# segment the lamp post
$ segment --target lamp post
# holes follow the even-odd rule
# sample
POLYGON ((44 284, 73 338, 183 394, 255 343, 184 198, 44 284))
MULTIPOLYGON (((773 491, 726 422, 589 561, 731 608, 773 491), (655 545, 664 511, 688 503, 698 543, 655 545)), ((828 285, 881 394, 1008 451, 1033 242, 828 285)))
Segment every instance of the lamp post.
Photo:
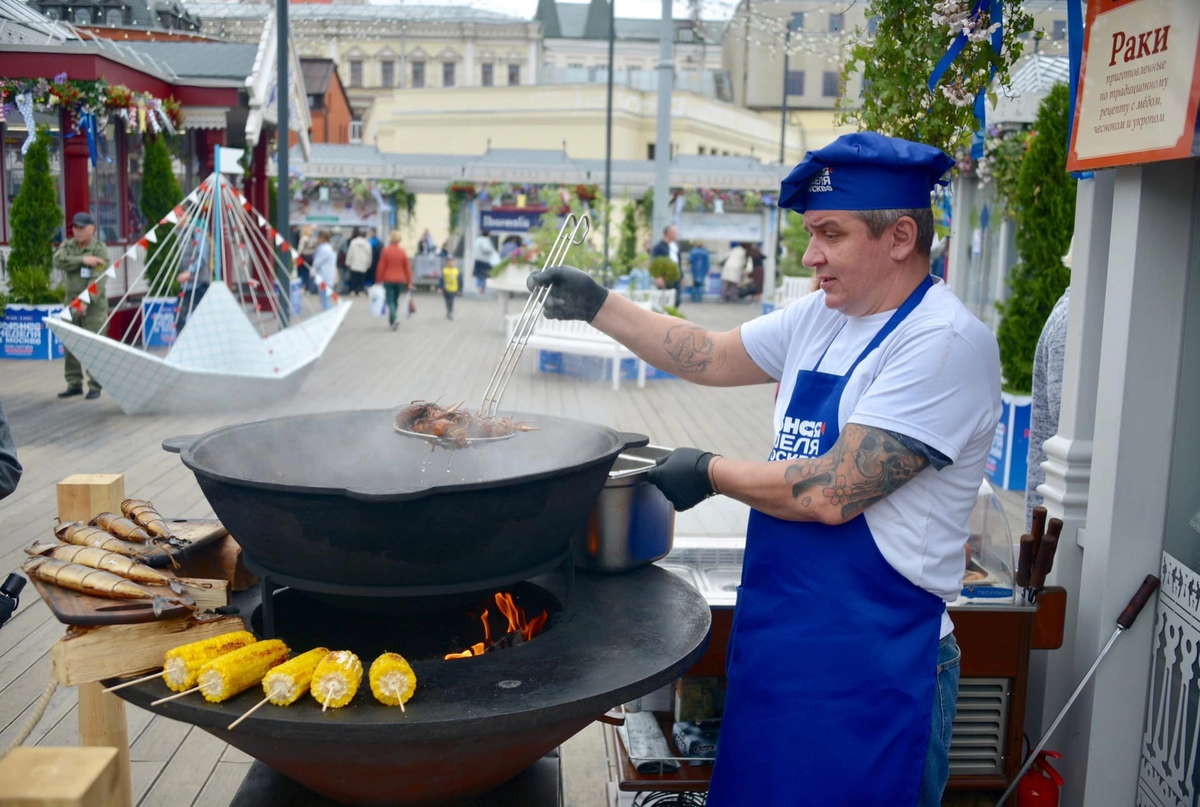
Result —
POLYGON ((611 286, 612 276, 609 247, 610 223, 612 209, 611 196, 612 144, 613 110, 614 60, 615 26, 615 0, 609 0, 608 63, 606 119, 605 194, 603 249, 604 263, 604 286, 611 286))
POLYGON ((786 164, 786 135, 788 108, 788 97, 789 93, 788 80, 790 69, 790 38, 792 31, 797 30, 803 27, 803 12, 794 12, 791 16, 786 27, 784 43, 784 59, 782 99, 781 106, 781 124, 780 153, 779 160, 781 164, 786 164))
MULTIPOLYGON (((290 212, 289 173, 290 125, 289 119, 290 89, 289 15, 288 0, 277 0, 277 54, 276 99, 278 104, 277 119, 277 151, 276 228, 280 236, 286 241, 290 240, 289 216, 290 212)), ((285 269, 277 273, 277 281, 280 287, 280 325, 285 326, 290 318, 291 294, 290 274, 285 269)), ((280 252, 285 260, 290 260, 290 252, 280 252)))

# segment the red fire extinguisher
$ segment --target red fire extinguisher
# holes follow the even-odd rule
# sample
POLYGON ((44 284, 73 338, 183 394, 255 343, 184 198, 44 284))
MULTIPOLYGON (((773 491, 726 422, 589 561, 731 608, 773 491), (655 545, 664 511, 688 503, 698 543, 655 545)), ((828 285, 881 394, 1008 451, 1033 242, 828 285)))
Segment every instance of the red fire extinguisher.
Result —
POLYGON ((1041 751, 1030 768, 1022 777, 1019 783, 1017 807, 1059 807, 1059 789, 1065 782, 1060 774, 1050 765, 1048 758, 1058 759, 1062 757, 1061 753, 1053 751, 1041 751))

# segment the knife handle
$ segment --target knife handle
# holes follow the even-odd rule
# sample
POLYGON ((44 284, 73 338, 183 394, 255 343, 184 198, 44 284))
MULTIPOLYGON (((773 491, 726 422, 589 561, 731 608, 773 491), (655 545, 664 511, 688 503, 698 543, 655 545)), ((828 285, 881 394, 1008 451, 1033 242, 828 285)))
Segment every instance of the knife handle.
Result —
POLYGON ((1047 522, 1046 531, 1046 535, 1053 535, 1057 538, 1061 537, 1061 533, 1063 526, 1062 520, 1057 518, 1052 518, 1047 522))
POLYGON ((1140 587, 1118 618, 1117 623, 1118 627, 1123 630, 1130 628, 1145 605, 1158 587, 1160 582, 1158 578, 1152 575, 1147 575, 1140 587))
POLYGON ((1033 564, 1033 538, 1031 534, 1026 534, 1021 537, 1019 549, 1019 556, 1016 579, 1016 584, 1022 588, 1026 588, 1030 586, 1032 566, 1033 564))
POLYGON ((1030 532, 1034 539, 1035 549, 1039 547, 1040 543, 1044 536, 1048 512, 1046 507, 1042 505, 1038 505, 1032 509, 1030 532))
POLYGON ((1036 592, 1044 588, 1046 577, 1051 567, 1058 540, 1057 536, 1047 535, 1043 538, 1041 547, 1038 549, 1031 575, 1030 585, 1036 592))

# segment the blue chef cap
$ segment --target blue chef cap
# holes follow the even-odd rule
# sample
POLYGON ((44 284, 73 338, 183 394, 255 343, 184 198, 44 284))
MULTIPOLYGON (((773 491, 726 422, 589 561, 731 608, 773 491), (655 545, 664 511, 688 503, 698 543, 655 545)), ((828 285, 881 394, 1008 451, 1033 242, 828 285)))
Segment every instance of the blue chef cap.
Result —
POLYGON ((921 208, 931 206, 930 193, 936 184, 947 184, 941 178, 954 163, 953 159, 935 147, 869 132, 858 132, 841 136, 831 144, 819 150, 807 152, 803 160, 782 182, 779 206, 802 213, 808 210, 864 210, 921 208))

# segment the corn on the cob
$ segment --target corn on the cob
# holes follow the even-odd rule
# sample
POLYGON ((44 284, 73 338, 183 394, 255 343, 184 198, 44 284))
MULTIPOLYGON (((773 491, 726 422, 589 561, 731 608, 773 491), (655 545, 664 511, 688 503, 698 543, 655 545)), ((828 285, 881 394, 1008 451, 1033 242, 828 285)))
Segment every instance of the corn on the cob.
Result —
POLYGON ((320 647, 304 653, 270 670, 264 678, 262 684, 267 700, 274 705, 285 706, 290 705, 307 692, 317 666, 329 652, 328 648, 320 647))
POLYGON ((198 673, 197 682, 203 697, 210 702, 221 702, 260 683, 265 675, 273 668, 287 661, 290 651, 280 639, 270 639, 245 646, 217 658, 204 665, 198 673))
POLYGON ((315 699, 322 704, 323 708, 339 708, 349 703, 357 692, 363 675, 363 667, 358 657, 350 651, 336 651, 327 654, 321 661, 314 672, 311 683, 311 692, 315 699))
POLYGON ((163 680, 170 689, 177 692, 183 692, 195 686, 199 670, 207 663, 225 654, 254 643, 256 639, 251 633, 241 630, 187 644, 167 651, 164 663, 163 680))
POLYGON ((371 690, 376 699, 386 705, 393 706, 402 705, 410 699, 415 691, 417 681, 415 673, 409 664, 400 654, 385 652, 372 663, 369 673, 369 681, 371 690))

